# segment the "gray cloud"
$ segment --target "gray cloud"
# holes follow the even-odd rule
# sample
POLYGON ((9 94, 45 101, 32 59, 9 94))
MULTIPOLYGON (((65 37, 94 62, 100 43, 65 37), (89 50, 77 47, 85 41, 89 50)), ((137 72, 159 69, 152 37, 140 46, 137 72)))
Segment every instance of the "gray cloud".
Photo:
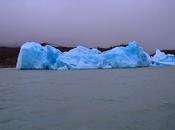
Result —
POLYGON ((151 51, 157 48, 175 48, 175 19, 174 15, 175 11, 174 7, 175 5, 175 0, 103 0, 0 0, 0 42, 8 45, 12 45, 26 41, 45 41, 50 42, 61 45, 72 45, 72 46, 80 44, 90 47, 102 46, 106 47, 134 40, 141 42, 141 44, 146 50, 151 51))

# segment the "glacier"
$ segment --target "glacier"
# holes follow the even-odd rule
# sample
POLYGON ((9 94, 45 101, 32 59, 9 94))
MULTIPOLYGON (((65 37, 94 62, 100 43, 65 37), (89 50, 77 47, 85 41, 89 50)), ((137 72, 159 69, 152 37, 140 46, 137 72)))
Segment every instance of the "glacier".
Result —
POLYGON ((135 41, 131 42, 129 42, 127 47, 116 47, 110 50, 102 52, 96 49, 92 48, 92 49, 85 47, 81 46, 77 46, 77 47, 66 52, 61 52, 60 50, 53 47, 49 45, 42 46, 38 43, 34 42, 27 42, 25 43, 21 46, 17 61, 16 68, 21 69, 50 69, 54 70, 61 69, 97 69, 118 68, 124 68, 145 67, 151 66, 170 65, 175 65, 175 58, 174 56, 169 54, 167 55, 164 53, 157 50, 155 56, 151 57, 145 52, 143 48, 138 45, 140 44, 135 41))

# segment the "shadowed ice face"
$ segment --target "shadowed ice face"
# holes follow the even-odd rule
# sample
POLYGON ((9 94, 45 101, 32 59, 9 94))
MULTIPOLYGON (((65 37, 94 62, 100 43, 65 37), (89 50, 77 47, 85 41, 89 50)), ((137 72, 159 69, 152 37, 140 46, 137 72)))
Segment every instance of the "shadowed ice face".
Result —
POLYGON ((74 46, 79 44, 91 47, 101 46, 106 47, 135 40, 139 41, 144 48, 148 51, 152 51, 156 48, 175 48, 175 19, 174 14, 175 10, 174 8, 175 4, 175 0, 141 0, 0 0, 0 43, 4 43, 7 45, 12 45, 26 41, 51 42, 61 45, 69 45, 74 46))

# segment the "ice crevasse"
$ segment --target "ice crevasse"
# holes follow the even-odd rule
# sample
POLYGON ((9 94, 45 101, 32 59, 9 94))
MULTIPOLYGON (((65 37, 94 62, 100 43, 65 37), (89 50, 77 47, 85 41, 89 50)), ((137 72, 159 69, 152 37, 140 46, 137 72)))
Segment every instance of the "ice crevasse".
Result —
POLYGON ((103 52, 93 48, 93 49, 88 48, 81 46, 77 46, 77 47, 66 52, 62 52, 59 50, 49 45, 43 46, 42 47, 39 43, 31 42, 24 43, 21 47, 17 62, 16 68, 21 69, 95 69, 116 68, 145 67, 153 65, 153 66, 160 65, 167 65, 171 60, 171 65, 175 64, 175 59, 173 55, 168 55, 164 54, 160 55, 157 51, 154 57, 150 57, 138 43, 134 41, 135 42, 130 42, 127 47, 116 47, 110 50, 103 52), (165 58, 160 58, 163 56, 165 58), (164 61, 166 61, 166 64, 165 63, 164 61))

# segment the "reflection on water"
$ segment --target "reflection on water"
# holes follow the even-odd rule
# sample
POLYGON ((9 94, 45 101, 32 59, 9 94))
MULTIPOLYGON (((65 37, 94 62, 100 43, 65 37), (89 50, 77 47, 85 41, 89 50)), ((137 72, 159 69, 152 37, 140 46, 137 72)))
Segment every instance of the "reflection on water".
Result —
POLYGON ((0 69, 0 130, 162 130, 175 130, 175 89, 174 85, 175 69, 174 67, 169 67, 167 68, 146 68, 132 69, 100 70, 61 71, 21 71, 14 69, 0 69))

